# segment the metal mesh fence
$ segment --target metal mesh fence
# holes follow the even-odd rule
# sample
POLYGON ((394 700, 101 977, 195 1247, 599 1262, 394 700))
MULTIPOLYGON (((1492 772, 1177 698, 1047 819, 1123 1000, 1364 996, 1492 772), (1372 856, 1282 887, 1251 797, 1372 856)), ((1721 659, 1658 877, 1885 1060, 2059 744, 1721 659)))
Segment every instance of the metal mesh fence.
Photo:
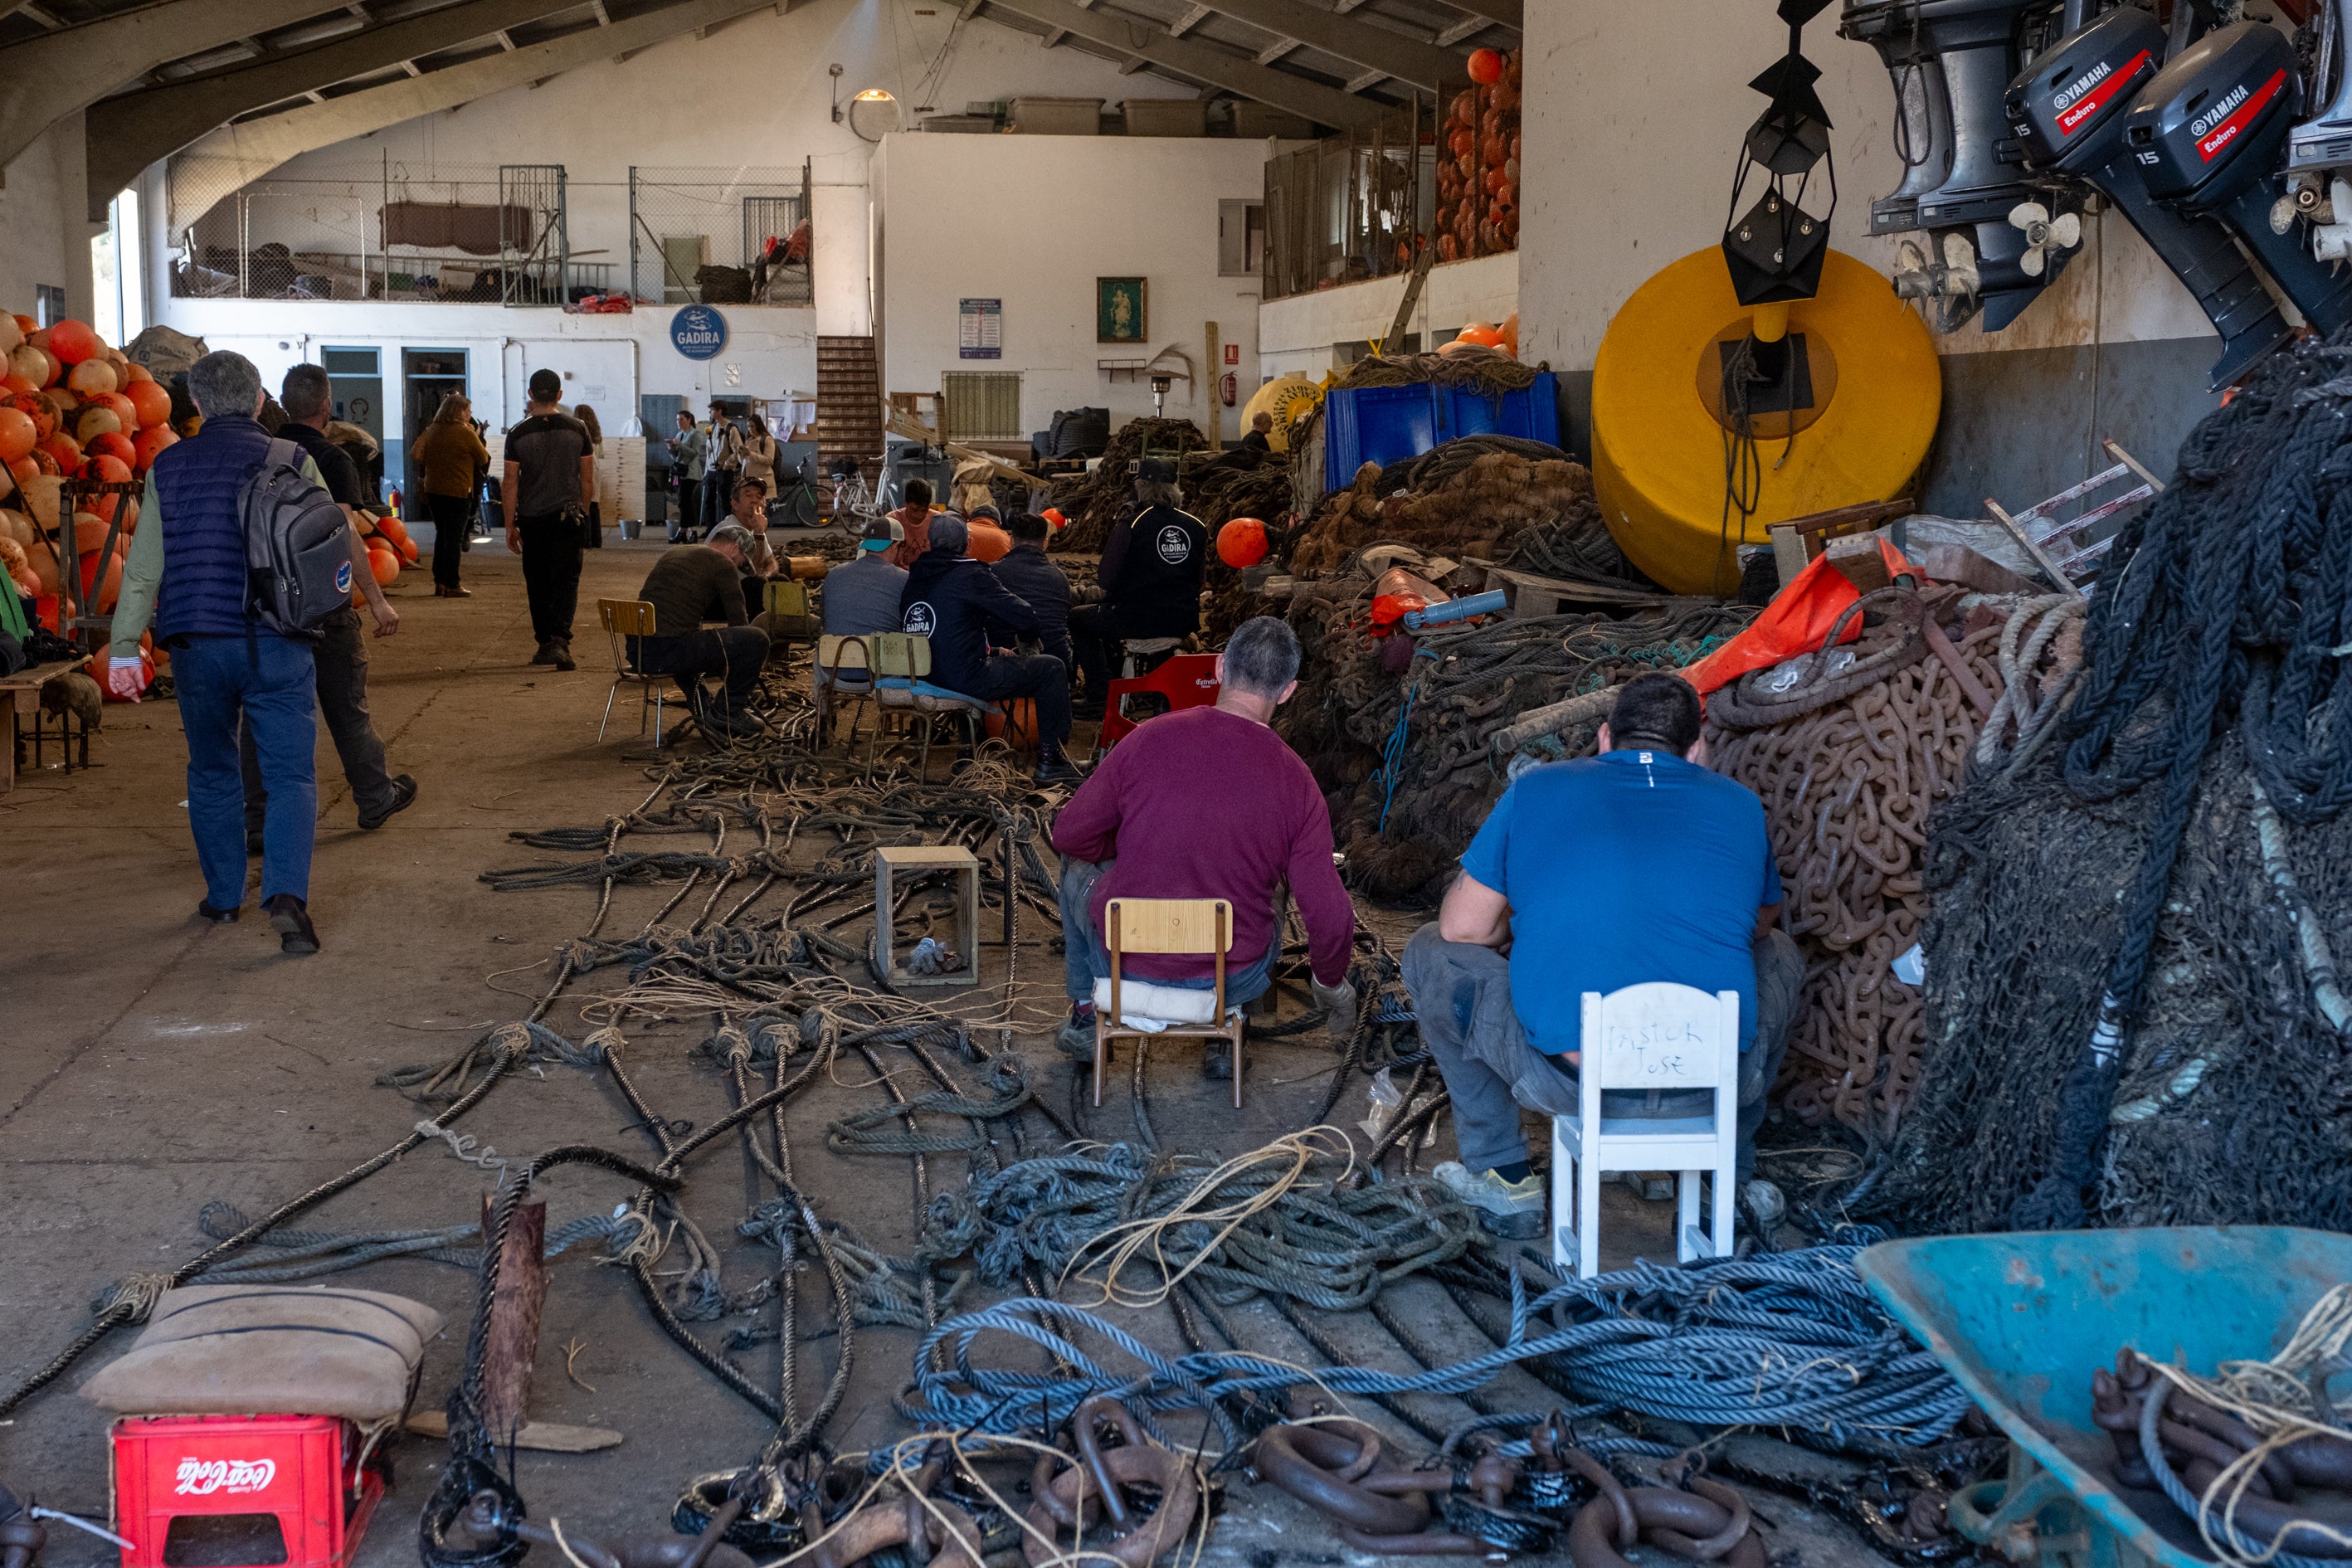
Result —
POLYGON ((1268 161, 1265 178, 1267 237, 1263 291, 1267 299, 1287 297, 1325 287, 1411 270, 1417 246, 1433 225, 1437 149, 1424 143, 1433 122, 1417 101, 1413 110, 1386 116, 1370 130, 1329 138, 1268 161))
POLYGON ((180 251, 171 269, 175 297, 368 300, 552 305, 614 287, 616 263, 580 259, 570 240, 565 173, 561 165, 437 164, 425 176, 396 162, 345 167, 302 166, 299 175, 275 175, 239 184, 240 164, 230 156, 191 154, 173 157, 167 173, 173 237, 180 251))
POLYGON ((730 167, 632 167, 629 184, 629 275, 633 295, 642 302, 796 305, 813 304, 809 237, 808 172, 805 164, 797 169, 743 165, 730 167))

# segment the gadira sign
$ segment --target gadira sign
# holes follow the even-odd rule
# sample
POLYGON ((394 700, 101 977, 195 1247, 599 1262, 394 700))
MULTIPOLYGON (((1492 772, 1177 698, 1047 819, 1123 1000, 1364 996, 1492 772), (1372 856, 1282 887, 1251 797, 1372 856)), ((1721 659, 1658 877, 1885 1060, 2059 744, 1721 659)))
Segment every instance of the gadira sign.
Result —
POLYGON ((728 340, 728 327, 722 313, 713 306, 692 304, 681 308, 672 319, 670 335, 674 347, 684 356, 696 361, 709 361, 722 351, 728 340))

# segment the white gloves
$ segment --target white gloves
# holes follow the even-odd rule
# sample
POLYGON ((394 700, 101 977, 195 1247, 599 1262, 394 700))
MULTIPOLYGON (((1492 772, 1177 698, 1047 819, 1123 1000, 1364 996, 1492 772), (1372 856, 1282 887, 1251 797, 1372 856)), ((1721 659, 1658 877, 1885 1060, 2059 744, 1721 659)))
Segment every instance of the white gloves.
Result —
POLYGON ((1352 983, 1343 980, 1338 986, 1326 987, 1318 982, 1310 984, 1314 999, 1325 1008, 1325 1026, 1329 1035, 1339 1039, 1349 1038, 1354 1031, 1359 1006, 1359 994, 1352 983))

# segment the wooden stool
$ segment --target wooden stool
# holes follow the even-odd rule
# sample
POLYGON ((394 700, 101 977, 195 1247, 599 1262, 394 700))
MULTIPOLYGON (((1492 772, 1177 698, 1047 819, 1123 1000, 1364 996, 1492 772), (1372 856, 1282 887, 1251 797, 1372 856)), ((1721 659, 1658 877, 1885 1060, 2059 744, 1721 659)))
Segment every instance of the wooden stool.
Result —
POLYGON ((958 846, 884 847, 876 850, 876 959, 891 985, 957 985, 980 984, 980 863, 969 848, 958 846), (898 880, 941 872, 953 873, 957 889, 957 948, 964 966, 954 973, 918 974, 902 968, 896 948, 895 906, 898 880))

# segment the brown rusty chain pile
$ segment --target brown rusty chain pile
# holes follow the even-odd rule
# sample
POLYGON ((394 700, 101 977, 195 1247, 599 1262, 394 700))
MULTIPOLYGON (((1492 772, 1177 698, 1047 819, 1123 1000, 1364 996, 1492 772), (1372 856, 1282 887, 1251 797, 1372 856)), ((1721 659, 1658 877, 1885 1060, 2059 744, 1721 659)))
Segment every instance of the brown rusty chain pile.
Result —
POLYGON ((1831 1118, 1874 1139, 1889 1136, 1919 1082, 1927 1040, 1922 989, 1898 977, 1895 963, 1918 942, 1927 909, 1924 872, 1931 811, 1960 788, 1973 752, 1995 756, 2012 722, 2035 744, 2047 733, 2058 704, 2035 694, 2063 682, 2080 659, 2080 602, 2070 595, 2027 601, 1986 601, 1945 588, 1922 594, 1889 587, 1851 608, 1822 652, 1748 675, 1709 700, 1708 729, 1712 764, 1760 796, 1788 898, 1786 926, 1808 959, 1806 988, 1791 1029, 1783 1090, 1786 1108, 1811 1122, 1831 1118), (1833 641, 1853 615, 1886 616, 1846 648, 1833 641))

